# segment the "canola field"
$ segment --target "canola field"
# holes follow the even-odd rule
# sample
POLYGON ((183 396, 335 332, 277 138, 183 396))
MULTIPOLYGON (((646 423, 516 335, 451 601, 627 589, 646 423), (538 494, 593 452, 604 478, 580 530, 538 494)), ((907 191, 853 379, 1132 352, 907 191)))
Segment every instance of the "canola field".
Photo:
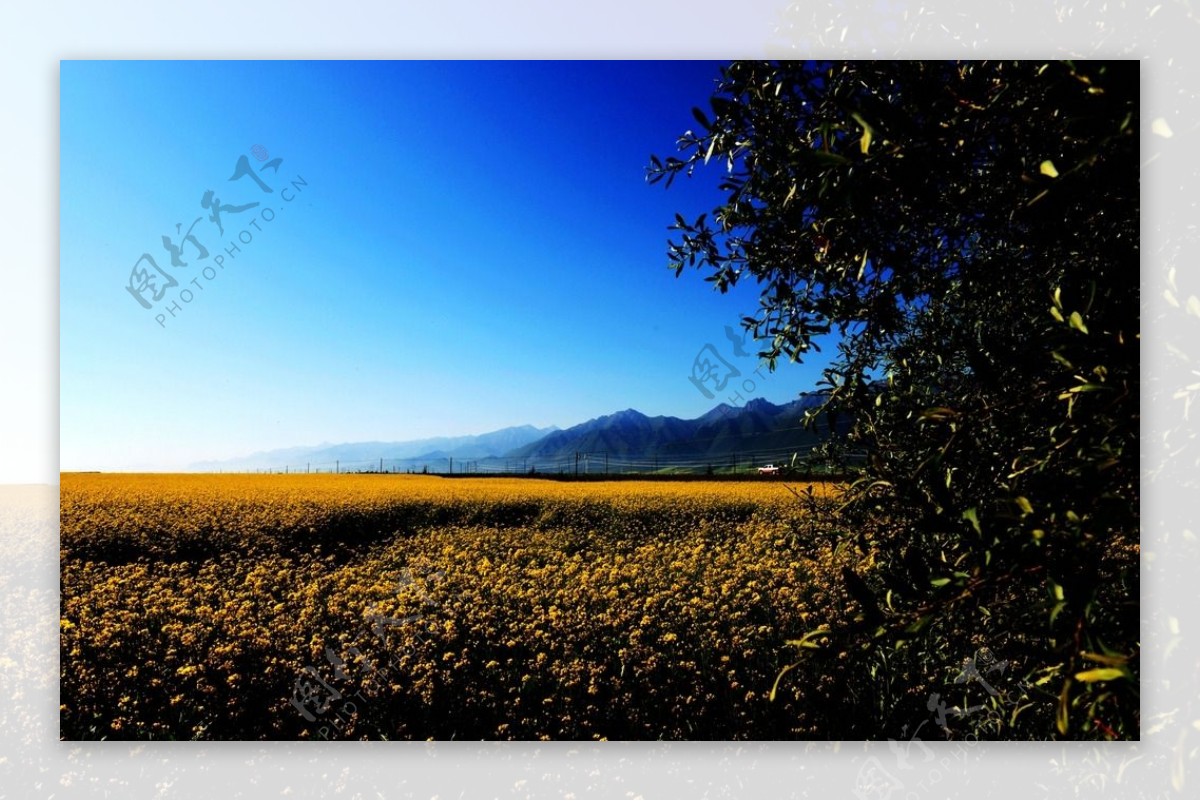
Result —
POLYGON ((389 475, 132 475, 64 474, 61 479, 61 736, 65 739, 779 739, 820 737, 819 676, 790 676, 769 699, 777 674, 796 654, 784 641, 844 615, 850 603, 837 576, 849 558, 813 522, 812 508, 835 501, 837 486, 770 482, 594 482, 389 475))

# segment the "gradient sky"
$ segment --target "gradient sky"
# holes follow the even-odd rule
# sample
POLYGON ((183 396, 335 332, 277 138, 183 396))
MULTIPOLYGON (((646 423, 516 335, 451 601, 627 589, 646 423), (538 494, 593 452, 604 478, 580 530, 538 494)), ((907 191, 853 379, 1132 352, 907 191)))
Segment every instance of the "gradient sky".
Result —
MULTIPOLYGON (((481 433, 512 425, 570 425, 632 406, 650 415, 698 416, 736 392, 708 399, 688 380, 694 359, 707 342, 749 375, 754 359, 736 360, 723 330, 756 307, 755 286, 722 296, 694 270, 677 279, 666 265, 667 228, 677 211, 691 218, 719 203, 717 165, 667 189, 644 181, 649 154, 673 155, 677 136, 695 125, 690 108, 707 104, 719 69, 714 62, 66 62, 61 63, 61 469, 174 469, 196 462, 291 446, 481 433), (145 310, 125 287, 143 252, 179 284, 145 310), (200 203, 209 189, 228 207, 260 202, 254 209, 222 213, 223 237, 200 203), (193 233, 210 256, 184 245, 177 268, 160 242, 168 234, 177 243, 198 216, 193 233), (247 177, 229 180, 241 155, 273 191, 266 194, 247 177)), ((783 403, 815 385, 821 363, 783 366, 744 395, 783 403)))

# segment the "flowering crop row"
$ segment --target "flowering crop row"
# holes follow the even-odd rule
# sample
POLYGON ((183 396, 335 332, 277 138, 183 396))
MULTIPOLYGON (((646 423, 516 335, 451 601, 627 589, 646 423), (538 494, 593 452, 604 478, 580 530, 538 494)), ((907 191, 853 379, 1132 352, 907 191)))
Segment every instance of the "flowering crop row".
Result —
POLYGON ((776 675, 794 655, 783 639, 845 615, 851 606, 838 575, 853 558, 814 532, 801 504, 778 484, 627 482, 574 484, 549 481, 382 476, 62 476, 61 726, 63 738, 289 739, 296 738, 480 739, 764 739, 806 733, 806 699, 822 692, 820 675, 787 683, 773 703, 766 699, 776 675), (331 692, 325 703, 303 705, 296 694, 303 681, 331 692))

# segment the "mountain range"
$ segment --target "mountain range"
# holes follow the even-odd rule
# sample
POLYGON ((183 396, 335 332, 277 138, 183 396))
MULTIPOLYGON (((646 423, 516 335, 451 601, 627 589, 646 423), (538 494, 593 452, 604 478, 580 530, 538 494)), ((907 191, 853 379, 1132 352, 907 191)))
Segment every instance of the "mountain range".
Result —
POLYGON ((686 419, 670 416, 648 416, 632 408, 602 416, 565 429, 518 426, 474 436, 446 437, 400 442, 365 442, 282 449, 256 453, 242 458, 193 464, 192 470, 319 470, 458 471, 535 470, 542 472, 596 470, 633 471, 738 466, 787 461, 794 454, 802 454, 829 436, 829 425, 822 419, 814 430, 803 426, 804 413, 823 404, 826 395, 814 391, 781 406, 758 398, 738 407, 722 403, 698 418, 686 419))
POLYGON ((632 409, 600 417, 567 429, 557 431, 513 451, 507 457, 553 471, 564 464, 573 471, 577 457, 587 458, 591 472, 601 458, 611 467, 637 470, 673 468, 692 469, 788 461, 793 454, 803 454, 828 437, 829 427, 822 419, 814 430, 803 427, 804 412, 823 404, 824 394, 809 393, 790 403, 778 405, 757 398, 740 407, 721 404, 700 417, 691 419, 663 416, 650 417, 632 409))
POLYGON ((556 426, 538 428, 531 425, 522 425, 477 435, 442 437, 396 442, 364 442, 298 447, 259 452, 243 457, 226 460, 199 462, 189 467, 196 471, 302 468, 308 465, 324 468, 340 464, 358 470, 363 464, 378 463, 381 458, 387 463, 458 459, 485 459, 509 452, 558 430, 556 426))

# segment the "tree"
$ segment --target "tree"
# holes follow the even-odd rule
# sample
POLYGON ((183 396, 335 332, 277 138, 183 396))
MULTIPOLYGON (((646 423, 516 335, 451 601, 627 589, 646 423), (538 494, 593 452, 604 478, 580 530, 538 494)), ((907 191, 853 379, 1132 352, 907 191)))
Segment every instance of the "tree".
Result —
MULTIPOLYGON (((1021 658, 1028 704, 1003 736, 1131 737, 1137 734, 1138 365, 1139 325, 1138 64, 1033 62, 777 63, 739 62, 724 67, 709 110, 693 109, 699 128, 679 138, 681 157, 651 158, 647 180, 670 182, 716 164, 725 202, 690 222, 677 214, 668 259, 677 274, 696 267, 722 292, 749 278, 761 284, 760 312, 744 321, 773 370, 780 359, 802 360, 820 333, 840 333, 839 356, 825 375, 831 409, 852 418, 851 440, 870 450, 868 474, 851 488, 843 514, 855 526, 858 544, 876 566, 865 579, 878 598, 890 598, 883 623, 858 621, 830 637, 908 668, 916 685, 937 651, 1005 642, 1021 658)), ((911 701, 884 693, 875 699, 885 721, 911 714, 911 701)))

